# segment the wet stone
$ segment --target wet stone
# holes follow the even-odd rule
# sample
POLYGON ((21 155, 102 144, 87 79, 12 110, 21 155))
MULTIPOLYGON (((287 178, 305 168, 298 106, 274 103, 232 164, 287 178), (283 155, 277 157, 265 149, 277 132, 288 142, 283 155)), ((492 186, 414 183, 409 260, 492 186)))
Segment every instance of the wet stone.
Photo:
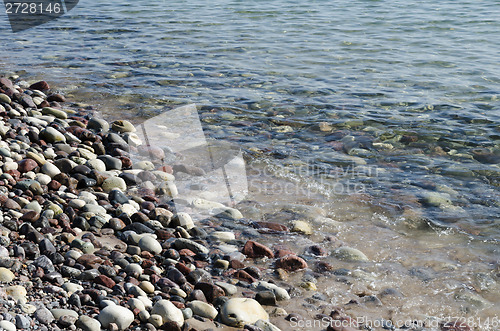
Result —
POLYGON ((135 132, 136 130, 134 126, 128 121, 124 120, 118 120, 113 122, 112 121, 111 126, 112 130, 122 133, 129 132, 135 132))
POLYGON ((106 170, 121 170, 122 168, 122 163, 120 159, 107 155, 101 155, 97 158, 102 161, 103 161, 106 167, 106 170))
POLYGON ((261 244, 251 240, 249 240, 244 246, 242 252, 244 254, 251 258, 262 257, 266 257, 273 258, 274 256, 273 252, 267 247, 261 244))
POLYGON ((288 255, 281 258, 276 261, 276 267, 279 268, 283 269, 287 271, 294 271, 298 270, 305 269, 308 267, 306 262, 301 258, 295 255, 288 255))
POLYGON ((262 305, 276 305, 276 298, 275 294, 271 291, 261 291, 256 294, 255 299, 258 302, 262 305))

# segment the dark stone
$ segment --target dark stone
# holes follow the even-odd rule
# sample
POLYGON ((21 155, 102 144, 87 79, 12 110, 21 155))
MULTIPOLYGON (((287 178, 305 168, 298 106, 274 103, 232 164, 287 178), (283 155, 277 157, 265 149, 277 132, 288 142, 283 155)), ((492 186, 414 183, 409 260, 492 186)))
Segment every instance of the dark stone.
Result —
POLYGON ((225 293, 223 289, 217 285, 205 282, 199 282, 195 285, 195 289, 197 289, 201 290, 204 294, 206 298, 208 303, 213 303, 216 298, 225 295, 225 293))
POLYGON ((196 226, 194 227, 188 231, 191 236, 195 238, 198 238, 203 239, 208 237, 208 235, 206 231, 202 228, 196 226))
POLYGON ((174 260, 178 260, 180 257, 180 256, 177 250, 173 249, 168 249, 164 252, 163 256, 166 258, 169 258, 174 260))
POLYGON ((75 278, 79 276, 80 275, 82 271, 76 268, 70 266, 66 266, 66 265, 61 267, 61 274, 65 277, 75 278))
POLYGON ((106 287, 111 288, 117 284, 109 277, 105 275, 98 275, 94 280, 95 283, 102 285, 106 287))
POLYGON ((272 305, 272 306, 276 305, 276 298, 275 294, 271 291, 261 291, 256 294, 255 299, 257 301, 261 304, 264 305, 272 305))
POLYGON ((117 158, 107 155, 99 155, 98 158, 104 162, 107 170, 121 170, 122 168, 122 161, 117 158))
POLYGON ((187 282, 187 281, 185 277, 178 269, 174 268, 171 269, 167 271, 167 278, 168 278, 178 284, 181 285, 187 282))
POLYGON ((71 171, 71 173, 77 173, 82 174, 86 176, 87 176, 91 173, 91 169, 88 166, 84 165, 76 165, 71 171))
POLYGON ((188 281, 192 284, 196 284, 200 282, 206 282, 211 281, 212 278, 210 274, 206 271, 202 269, 197 269, 193 271, 186 277, 188 281))
POLYGON ((84 218, 80 216, 77 216, 72 223, 72 226, 75 227, 79 228, 85 231, 87 231, 90 227, 90 225, 88 221, 84 218))
POLYGON ((47 97, 47 101, 50 102, 54 101, 57 102, 65 102, 66 100, 64 96, 60 94, 52 94, 47 97))
POLYGON ((128 203, 128 199, 129 200, 125 194, 121 191, 117 189, 114 189, 109 192, 108 200, 113 204, 123 204, 128 203))
POLYGON ((141 182, 142 182, 138 177, 137 175, 130 173, 122 173, 118 176, 123 179, 124 179, 126 183, 128 186, 132 186, 136 185, 141 182))
POLYGON ((313 255, 318 256, 326 256, 327 254, 327 253, 326 249, 319 245, 312 245, 307 248, 306 252, 313 255))
POLYGON ((149 221, 149 218, 144 213, 140 212, 135 212, 131 217, 132 222, 134 222, 145 223, 149 221))
POLYGON ((68 304, 72 305, 78 308, 81 308, 82 304, 81 303, 80 297, 77 293, 73 293, 68 299, 68 304))
POLYGON ((130 230, 134 231, 139 234, 146 233, 154 233, 155 231, 147 226, 141 223, 133 223, 127 226, 126 226, 124 230, 130 230))
POLYGON ((95 154, 98 155, 105 155, 106 153, 104 145, 102 142, 95 142, 92 146, 93 149, 95 154))
POLYGON ((97 181, 94 179, 86 177, 79 179, 77 186, 78 189, 84 188, 93 187, 97 185, 97 181))
POLYGON ((58 159, 54 161, 54 165, 55 165, 64 173, 70 173, 72 170, 74 165, 75 164, 68 159, 64 158, 61 159, 58 159))
POLYGON ((39 81, 39 82, 32 84, 29 88, 33 90, 37 90, 44 91, 51 89, 50 88, 49 84, 45 81, 39 81))
POLYGON ((207 300, 203 292, 204 291, 202 291, 198 289, 194 289, 189 295, 187 299, 189 301, 197 300, 205 302, 207 302, 207 300))
POLYGON ((55 270, 55 269, 52 262, 47 256, 43 255, 41 255, 41 256, 35 259, 33 263, 36 267, 39 267, 43 269, 44 271, 48 273, 56 271, 55 270))
MULTIPOLYGON (((23 249, 27 258, 32 259, 38 258, 37 257, 40 255, 39 246, 32 242, 24 242, 20 245, 23 249)), ((13 260, 9 258, 9 262, 13 260)))
POLYGON ((19 94, 18 100, 21 105, 26 108, 35 108, 37 107, 33 100, 31 96, 25 94, 21 94, 20 96, 19 94))
POLYGON ((48 185, 47 185, 49 189, 56 191, 60 189, 59 188, 63 185, 61 183, 55 180, 51 180, 48 185))
POLYGON ((121 219, 117 218, 111 218, 108 223, 109 227, 114 230, 117 231, 123 230, 126 226, 126 225, 121 219))
POLYGON ((26 222, 33 223, 37 221, 39 219, 40 215, 40 214, 35 211, 31 210, 23 214, 22 218, 21 216, 21 221, 26 222))
POLYGON ((266 228, 274 231, 285 232, 289 232, 289 230, 287 226, 278 223, 270 222, 254 222, 254 227, 257 228, 266 228))
POLYGON ((100 229, 106 224, 106 220, 103 217, 96 215, 97 216, 92 216, 89 220, 89 224, 92 226, 98 228, 96 229, 100 229))
POLYGON ((49 239, 45 238, 46 239, 42 239, 39 244, 40 253, 44 255, 48 255, 56 252, 56 248, 55 247, 49 239))
POLYGON ((245 271, 243 270, 237 270, 233 275, 234 278, 250 283, 252 283, 256 281, 257 280, 245 271))

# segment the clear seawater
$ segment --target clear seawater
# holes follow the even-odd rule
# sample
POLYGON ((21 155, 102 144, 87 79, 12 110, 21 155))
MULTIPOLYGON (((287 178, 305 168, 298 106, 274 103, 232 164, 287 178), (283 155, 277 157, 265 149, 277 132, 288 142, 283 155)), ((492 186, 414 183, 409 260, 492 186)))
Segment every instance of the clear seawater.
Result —
MULTIPOLYGON (((342 192, 320 194, 314 201, 329 209, 330 217, 350 223, 355 231, 339 235, 353 241, 364 239, 363 232, 389 228, 391 232, 370 239, 379 250, 383 246, 401 249, 399 254, 374 255, 379 261, 402 260, 412 255, 412 248, 403 249, 405 240, 408 244, 423 240, 418 252, 430 254, 429 261, 444 256, 462 266, 454 273, 443 275, 457 280, 457 288, 475 280, 473 273, 481 272, 492 275, 498 267, 500 251, 500 3, 494 0, 448 1, 297 1, 287 0, 265 1, 99 1, 81 0, 77 7, 56 21, 19 33, 11 33, 5 14, 0 17, 0 72, 17 73, 29 80, 43 78, 74 99, 94 105, 108 118, 127 117, 137 123, 174 107, 191 103, 197 105, 207 136, 237 143, 247 154, 250 164, 276 169, 276 181, 289 180, 326 184, 339 181, 344 184, 342 192), (406 239, 391 246, 391 236, 402 231, 406 239), (427 203, 429 196, 444 199, 439 206, 427 203), (449 254, 454 249, 460 251, 461 258, 449 254), (363 190, 350 189, 349 183, 363 190)), ((485 294, 498 310, 498 297, 485 294)), ((433 288, 439 289, 442 284, 438 280, 433 288)), ((301 200, 303 196, 287 198, 301 200)))

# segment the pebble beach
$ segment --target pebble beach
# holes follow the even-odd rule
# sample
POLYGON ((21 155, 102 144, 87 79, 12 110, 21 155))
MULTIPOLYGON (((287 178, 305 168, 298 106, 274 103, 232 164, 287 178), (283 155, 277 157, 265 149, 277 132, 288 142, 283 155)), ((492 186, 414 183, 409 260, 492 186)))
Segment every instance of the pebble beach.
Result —
MULTIPOLYGON (((172 199, 176 196, 176 176, 200 176, 204 170, 190 164, 183 164, 180 157, 166 166, 162 162, 169 151, 158 146, 148 146, 137 136, 137 129, 129 120, 97 118, 94 107, 69 101, 43 81, 28 83, 19 76, 0 78, 0 200, 2 211, 0 215, 0 329, 7 330, 242 330, 374 330, 393 329, 428 330, 474 330, 475 320, 435 319, 396 328, 390 318, 397 310, 387 308, 403 305, 404 296, 397 288, 376 286, 373 273, 362 266, 371 260, 364 252, 333 236, 323 236, 315 241, 318 227, 310 220, 327 219, 325 211, 316 206, 289 205, 286 211, 291 217, 286 222, 250 217, 249 207, 225 206, 219 213, 201 220, 191 217, 200 206, 222 206, 207 200, 184 201, 188 212, 178 212, 172 199), (324 284, 354 289, 351 296, 342 296, 342 300, 331 300, 331 293, 324 293, 324 284), (281 240, 292 233, 294 242, 307 243, 295 246, 281 240), (359 319, 362 314, 375 317, 369 324, 359 319), (358 282, 368 285, 357 290, 358 282), (377 326, 368 325, 377 320, 377 326)), ((488 307, 489 303, 479 295, 468 291, 460 298, 476 306, 488 307)), ((430 276, 423 270, 414 270, 414 276, 423 279, 430 276)))
MULTIPOLYGON (((171 200, 176 170, 195 175, 201 170, 189 165, 157 168, 156 161, 145 158, 133 165, 130 154, 141 155, 134 126, 129 121, 117 120, 110 122, 94 117, 91 107, 68 103, 63 95, 51 92, 48 83, 42 81, 29 85, 1 77, 0 112, 1 155, 0 196, 1 205, 0 288, 1 317, 0 330, 203 330, 211 328, 261 330, 280 330, 270 322, 274 320, 289 321, 303 317, 288 313, 280 306, 291 299, 286 284, 287 274, 308 268, 307 262, 292 251, 281 249, 274 250, 254 240, 237 239, 234 232, 219 230, 221 224, 229 222, 245 227, 281 232, 288 231, 286 226, 270 222, 251 223, 236 209, 228 207, 223 212, 200 224, 195 224, 188 213, 176 213, 171 200), (270 276, 271 271, 254 266, 254 259, 273 268, 276 276, 270 276), (164 182, 170 183, 170 190, 164 190, 164 182)), ((348 258, 365 258, 361 252, 349 249, 341 252, 348 258)), ((309 231, 307 223, 297 222, 295 231, 309 231)), ((323 255, 326 251, 317 245, 311 248, 312 254, 323 255)), ((339 310, 324 318, 344 318, 339 310)), ((314 290, 314 283, 306 282, 303 286, 314 290)), ((147 149, 142 155, 151 155, 147 149)))

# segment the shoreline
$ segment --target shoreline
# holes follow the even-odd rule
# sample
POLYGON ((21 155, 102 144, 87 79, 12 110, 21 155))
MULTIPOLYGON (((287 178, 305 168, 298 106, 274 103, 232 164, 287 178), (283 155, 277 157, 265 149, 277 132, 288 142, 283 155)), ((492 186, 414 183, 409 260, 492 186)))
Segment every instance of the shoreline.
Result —
MULTIPOLYGON (((339 308, 325 302, 321 312, 301 308, 299 301, 316 292, 315 274, 332 267, 317 261, 330 253, 319 245, 311 244, 311 254, 305 259, 284 247, 264 245, 259 242, 276 240, 275 234, 289 233, 291 229, 274 222, 248 222, 237 209, 227 208, 229 212, 208 221, 194 223, 189 215, 179 215, 168 201, 160 201, 157 192, 168 193, 160 184, 171 181, 181 172, 194 176, 200 170, 188 166, 158 170, 159 164, 149 158, 150 152, 157 153, 160 160, 165 151, 146 149, 142 156, 137 147, 126 142, 135 129, 130 122, 117 120, 113 122, 93 118, 91 109, 71 109, 63 96, 46 94, 36 89, 49 90, 46 84, 39 82, 34 86, 25 88, 34 98, 26 94, 19 99, 11 89, 12 97, 22 104, 21 109, 0 110, 4 121, 2 133, 2 154, 4 175, 2 205, 5 217, 2 224, 9 231, 8 258, 16 257, 10 267, 15 273, 2 270, 10 284, 23 284, 26 294, 18 287, 14 288, 21 303, 11 309, 23 316, 12 320, 22 326, 28 316, 32 323, 70 328, 74 325, 94 330, 98 318, 103 322, 114 321, 110 328, 124 329, 132 316, 130 329, 142 327, 177 330, 173 323, 162 323, 173 315, 197 329, 216 327, 210 320, 217 316, 228 324, 229 312, 224 297, 257 298, 262 304, 248 300, 264 321, 268 315, 272 324, 258 321, 257 326, 269 330, 275 325, 284 330, 301 321, 326 320, 319 329, 338 330, 333 321, 355 321, 356 316, 348 312, 350 301, 339 308), (35 293, 45 290, 55 302, 44 302, 45 307, 64 300, 53 309, 68 309, 72 311, 58 311, 39 317, 35 311, 44 311, 35 293), (113 301, 128 308, 106 315, 104 306, 114 307, 113 301), (134 159, 141 158, 139 172, 131 171, 134 159), (206 320, 187 318, 190 313, 186 306, 206 320), (300 283, 303 289, 295 292, 291 283, 300 283), (149 181, 137 190, 131 188, 149 181), (303 316, 297 316, 296 310, 303 311, 303 316)), ((338 259, 348 262, 368 260, 360 250, 340 248, 335 249, 338 259)), ((363 295, 359 301, 369 302, 373 298, 375 311, 378 303, 371 295, 363 295)), ((342 329, 348 331, 362 324, 354 322, 342 329)), ((294 230, 307 234, 312 231, 305 226, 294 230)), ((14 105, 7 93, 2 102, 14 105)), ((440 329, 447 322, 445 317, 439 324, 440 329)), ((252 315, 247 322, 256 323, 252 315)), ((361 278, 370 276, 360 272, 361 278)), ((325 300, 319 295, 315 300, 325 300)))

